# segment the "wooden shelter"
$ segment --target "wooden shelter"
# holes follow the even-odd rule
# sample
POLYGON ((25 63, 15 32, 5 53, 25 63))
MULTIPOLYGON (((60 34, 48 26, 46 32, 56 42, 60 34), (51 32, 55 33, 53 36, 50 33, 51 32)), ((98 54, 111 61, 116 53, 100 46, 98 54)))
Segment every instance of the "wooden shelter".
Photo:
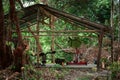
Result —
MULTIPOLYGON (((63 20, 67 21, 71 23, 73 23, 84 26, 86 28, 91 30, 95 30, 98 34, 99 40, 98 38, 99 45, 98 60, 97 68, 99 69, 100 67, 100 61, 102 46, 102 40, 105 34, 106 35, 110 35, 112 30, 111 31, 111 27, 110 27, 100 24, 93 22, 90 21, 84 18, 82 18, 75 16, 71 14, 65 13, 67 12, 60 11, 57 9, 50 7, 46 5, 39 4, 35 4, 35 5, 30 6, 22 9, 18 11, 17 12, 18 15, 21 15, 17 17, 19 17, 19 21, 21 29, 26 27, 27 26, 31 26, 35 24, 37 24, 37 22, 39 22, 43 24, 46 24, 52 27, 53 27, 51 23, 52 21, 50 20, 54 20, 52 18, 52 16, 54 16, 63 20), (48 19, 49 17, 50 21, 49 23, 46 23, 44 20, 48 19)), ((7 25, 8 15, 5 16, 6 22, 5 24, 7 25)))

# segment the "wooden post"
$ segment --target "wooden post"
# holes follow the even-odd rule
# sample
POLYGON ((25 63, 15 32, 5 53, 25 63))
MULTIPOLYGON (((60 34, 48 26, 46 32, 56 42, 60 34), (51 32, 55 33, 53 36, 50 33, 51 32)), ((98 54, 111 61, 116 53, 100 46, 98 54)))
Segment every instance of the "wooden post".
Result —
POLYGON ((119 0, 118 13, 118 43, 120 43, 120 0, 119 0))
POLYGON ((99 48, 97 60, 97 69, 99 72, 100 68, 100 62, 102 49, 102 43, 103 37, 104 35, 102 31, 98 36, 98 42, 99 48))
POLYGON ((111 13, 110 24, 112 29, 111 34, 111 57, 112 63, 114 61, 113 48, 114 36, 114 23, 113 19, 114 15, 114 0, 111 0, 111 13))
MULTIPOLYGON (((51 15, 50 22, 50 26, 53 31, 54 29, 54 23, 55 19, 54 21, 54 16, 51 15)), ((54 47, 55 47, 54 43, 55 39, 54 33, 52 33, 52 42, 51 47, 51 51, 54 51, 54 47)), ((55 59, 54 54, 51 54, 52 59, 52 63, 55 63, 55 59)))
MULTIPOLYGON (((37 67, 39 67, 39 60, 40 62, 39 58, 40 56, 38 55, 40 55, 42 51, 41 44, 39 42, 39 35, 38 37, 39 33, 39 29, 40 31, 39 24, 39 17, 40 9, 38 7, 37 17, 37 21, 36 30, 37 34, 36 39, 36 44, 38 48, 37 49, 37 67)), ((37 75, 37 80, 39 80, 39 75, 37 75)))
POLYGON ((114 38, 113 33, 112 32, 111 43, 111 60, 113 64, 114 58, 113 50, 113 46, 114 38))
MULTIPOLYGON (((39 28, 39 13, 40 13, 40 11, 38 7, 38 12, 37 12, 37 25, 36 25, 36 32, 37 32, 37 36, 36 37, 38 38, 36 39, 36 45, 38 45, 39 42, 39 36, 38 35, 39 35, 39 30, 41 29, 39 28)), ((37 50, 37 64, 39 65, 39 54, 40 54, 40 52, 43 52, 41 51, 41 46, 40 49, 37 48, 38 50, 37 50)), ((40 45, 39 45, 40 46, 40 45)))

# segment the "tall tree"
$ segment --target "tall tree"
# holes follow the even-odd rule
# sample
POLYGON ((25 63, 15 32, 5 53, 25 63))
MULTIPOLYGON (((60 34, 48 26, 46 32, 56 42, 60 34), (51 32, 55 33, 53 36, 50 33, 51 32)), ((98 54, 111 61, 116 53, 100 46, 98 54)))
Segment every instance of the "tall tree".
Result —
POLYGON ((4 27, 4 11, 3 6, 2 2, 3 4, 2 0, 0 0, 0 26, 1 24, 0 29, 0 68, 3 69, 7 67, 11 64, 11 58, 12 52, 10 46, 6 44, 6 30, 7 32, 6 28, 7 29, 5 25, 4 27))
POLYGON ((5 66, 4 61, 4 53, 6 53, 5 46, 5 35, 4 31, 5 33, 4 29, 5 31, 4 22, 4 14, 3 7, 2 0, 0 0, 0 64, 3 69, 4 64, 5 66))
POLYGON ((16 11, 15 6, 15 0, 9 0, 10 4, 10 18, 12 24, 14 24, 12 25, 16 27, 17 37, 18 35, 18 41, 17 46, 14 51, 14 55, 15 59, 14 63, 15 65, 15 71, 19 71, 20 73, 21 69, 22 65, 23 67, 23 54, 26 47, 22 40, 22 37, 20 27, 19 22, 16 11))

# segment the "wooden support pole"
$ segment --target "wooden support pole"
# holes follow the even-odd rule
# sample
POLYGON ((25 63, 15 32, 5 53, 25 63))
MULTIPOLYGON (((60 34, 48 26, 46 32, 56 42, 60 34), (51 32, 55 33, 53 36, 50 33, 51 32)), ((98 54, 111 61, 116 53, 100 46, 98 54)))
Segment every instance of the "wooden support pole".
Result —
POLYGON ((110 24, 112 29, 111 34, 111 57, 112 63, 114 61, 113 48, 114 36, 114 29, 115 31, 114 24, 114 17, 113 19, 114 15, 114 0, 111 0, 111 13, 110 24))
POLYGON ((114 58, 114 56, 113 51, 114 53, 113 49, 114 37, 112 33, 111 42, 111 60, 113 64, 114 58))
MULTIPOLYGON (((36 41, 36 45, 39 46, 40 46, 39 50, 37 47, 37 68, 39 65, 39 60, 40 62, 39 56, 40 58, 39 54, 40 55, 42 51, 41 49, 41 44, 39 42, 39 35, 38 37, 39 33, 39 29, 40 31, 39 24, 39 15, 40 11, 38 7, 37 18, 37 23, 36 28, 37 36, 35 37, 37 37, 36 41)), ((37 75, 37 80, 39 79, 39 75, 37 75)))
MULTIPOLYGON (((118 43, 120 43, 120 0, 119 0, 118 13, 118 43)), ((120 46, 120 45, 119 44, 119 46, 120 46)))
POLYGON ((99 48, 97 60, 97 69, 99 72, 100 68, 100 60, 101 58, 102 46, 103 37, 104 35, 102 31, 98 36, 98 42, 99 48))
MULTIPOLYGON (((55 49, 55 43, 54 45, 55 37, 53 32, 51 37, 52 39, 51 43, 52 41, 51 47, 51 51, 54 51, 55 49)), ((50 22, 51 31, 52 29, 53 31, 55 26, 54 25, 55 19, 54 21, 54 16, 51 15, 50 22)), ((50 62, 55 63, 55 59, 54 54, 51 54, 52 60, 52 61, 50 62)))
POLYGON ((37 52, 37 63, 39 66, 39 55, 42 51, 42 49, 41 45, 39 41, 39 35, 38 37, 39 33, 39 29, 40 31, 39 24, 39 15, 40 11, 38 7, 37 17, 37 21, 36 30, 37 34, 36 39, 36 44, 38 48, 36 49, 38 49, 37 52))

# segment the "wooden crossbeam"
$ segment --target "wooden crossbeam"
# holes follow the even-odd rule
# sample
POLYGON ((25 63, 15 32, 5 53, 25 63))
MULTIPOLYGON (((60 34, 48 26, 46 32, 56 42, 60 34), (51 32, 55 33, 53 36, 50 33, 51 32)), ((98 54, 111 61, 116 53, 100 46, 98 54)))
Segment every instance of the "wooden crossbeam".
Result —
MULTIPOLYGON (((56 30, 41 30, 38 32, 42 33, 78 33, 76 32, 85 33, 85 32, 88 33, 95 33, 100 31, 98 30, 58 30, 60 31, 56 30)), ((20 32, 30 32, 26 30, 27 31, 24 30, 20 32)), ((32 31, 35 33, 38 33, 36 31, 32 31)), ((12 31, 13 33, 17 31, 12 31)))
MULTIPOLYGON (((36 35, 39 36, 53 36, 57 37, 64 36, 71 36, 75 37, 88 38, 97 38, 93 36, 85 36, 73 35, 65 35, 57 34, 51 35, 45 34, 47 35, 36 35)), ((27 38, 32 37, 34 36, 24 36, 24 38, 27 38)))

